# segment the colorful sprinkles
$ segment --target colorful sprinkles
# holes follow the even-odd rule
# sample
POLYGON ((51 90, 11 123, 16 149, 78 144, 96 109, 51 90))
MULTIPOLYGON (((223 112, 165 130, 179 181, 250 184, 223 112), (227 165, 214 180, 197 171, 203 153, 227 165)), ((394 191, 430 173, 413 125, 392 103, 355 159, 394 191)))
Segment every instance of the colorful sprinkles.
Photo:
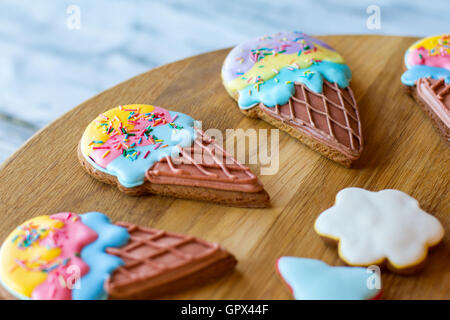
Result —
MULTIPOLYGON (((45 246, 48 251, 56 247, 54 238, 58 236, 58 228, 41 228, 32 222, 17 228, 19 232, 11 241, 21 250, 25 250, 40 242, 45 238, 50 241, 45 246)), ((45 261, 38 256, 30 260, 14 258, 15 265, 8 271, 13 272, 19 267, 29 271, 50 272, 62 266, 66 266, 70 259, 71 258, 59 259, 61 258, 56 258, 50 261, 45 261)), ((75 217, 71 220, 76 221, 78 217, 75 217)), ((69 215, 68 219, 72 218, 69 215)))
MULTIPOLYGON (((125 125, 117 116, 111 119, 104 114, 100 114, 96 122, 114 142, 111 147, 107 146, 102 146, 105 141, 95 140, 91 141, 89 144, 93 150, 106 150, 101 157, 106 158, 111 152, 110 148, 121 151, 122 156, 131 161, 137 160, 141 154, 136 148, 142 145, 146 141, 145 145, 154 145, 154 150, 168 146, 164 141, 151 134, 154 127, 168 124, 171 128, 179 130, 184 128, 175 122, 179 115, 175 115, 170 122, 167 122, 163 113, 154 112, 144 113, 140 113, 140 108, 124 109, 123 106, 118 106, 121 111, 129 112, 125 125), (141 130, 135 130, 134 127, 142 124, 142 120, 148 122, 145 129, 141 130), (129 128, 131 125, 132 129, 129 128)), ((150 153, 148 150, 142 158, 146 159, 150 153)))
POLYGON ((13 244, 17 242, 18 249, 25 249, 31 246, 38 241, 41 240, 43 235, 47 232, 51 232, 53 229, 40 228, 32 223, 22 226, 17 227, 21 232, 12 239, 13 244))
MULTIPOLYGON (((279 39, 280 45, 275 48, 256 48, 250 50, 249 59, 254 62, 259 62, 268 56, 275 56, 286 52, 286 48, 290 46, 290 44, 285 42, 289 40, 286 38, 279 39)), ((317 47, 310 47, 305 40, 303 34, 292 41, 301 44, 301 47, 296 56, 300 56, 303 52, 306 55, 317 51, 317 47)), ((239 71, 235 73, 248 83, 253 82, 253 88, 260 92, 260 86, 266 82, 259 75, 254 78, 252 76, 248 79, 244 77, 244 73, 239 71)), ((295 59, 289 62, 289 66, 286 67, 287 70, 292 71, 300 69, 300 66, 296 63, 295 59)), ((302 77, 311 78, 314 72, 306 70, 302 77)), ((323 60, 314 59, 310 59, 311 66, 319 64, 323 60)), ((241 63, 245 61, 245 57, 239 57, 235 60, 241 63)), ((270 36, 263 36, 260 40, 268 40, 273 38, 270 36)), ((278 75, 281 70, 272 69, 274 75, 278 75)), ((249 89, 247 94, 252 95, 252 89, 249 89)), ((293 81, 286 81, 285 84, 291 84, 293 81)), ((259 65, 258 68, 262 69, 265 65, 259 65)), ((277 78, 275 78, 275 82, 279 82, 277 78)))

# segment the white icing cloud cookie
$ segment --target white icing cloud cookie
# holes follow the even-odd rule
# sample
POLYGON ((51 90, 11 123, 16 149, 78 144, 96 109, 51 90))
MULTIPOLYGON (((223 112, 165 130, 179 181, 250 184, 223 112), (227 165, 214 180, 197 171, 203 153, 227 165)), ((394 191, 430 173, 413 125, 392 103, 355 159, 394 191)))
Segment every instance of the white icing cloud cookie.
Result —
POLYGON ((427 256, 428 248, 437 244, 442 240, 444 233, 443 227, 437 219, 420 208, 417 200, 400 191, 394 190, 384 190, 377 192, 373 192, 358 188, 346 188, 337 193, 335 205, 320 214, 315 223, 315 230, 319 235, 339 241, 339 257, 352 266, 366 266, 374 264, 381 264, 386 258, 395 269, 410 268, 422 262, 427 256))

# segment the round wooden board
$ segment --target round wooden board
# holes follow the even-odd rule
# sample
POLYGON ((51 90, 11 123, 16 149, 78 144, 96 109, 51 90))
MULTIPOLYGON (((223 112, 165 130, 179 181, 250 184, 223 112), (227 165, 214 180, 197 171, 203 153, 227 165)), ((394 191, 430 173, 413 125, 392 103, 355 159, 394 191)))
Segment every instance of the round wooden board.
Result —
MULTIPOLYGON (((332 265, 343 265, 334 248, 327 247, 313 229, 313 224, 319 213, 333 205, 336 193, 346 187, 361 187, 373 190, 392 188, 401 190, 416 198, 424 209, 440 219, 446 231, 445 240, 430 252, 425 269, 415 276, 404 277, 387 272, 382 273, 385 299, 437 299, 450 298, 450 209, 449 184, 450 152, 418 105, 404 93, 400 79, 403 69, 403 54, 414 38, 379 36, 319 36, 341 53, 353 72, 352 87, 358 102, 366 145, 361 158, 354 169, 347 169, 328 160, 284 133, 280 132, 280 169, 276 175, 260 177, 272 200, 272 207, 267 209, 249 209, 233 208, 193 201, 154 196, 136 198, 127 196, 110 186, 102 184, 86 174, 78 163, 76 149, 85 126, 100 113, 120 104, 140 103, 157 105, 185 113, 203 121, 203 128, 217 128, 223 131, 228 128, 272 128, 263 121, 247 118, 240 113, 234 100, 228 96, 221 83, 220 70, 228 49, 221 50, 193 57, 152 70, 118 85, 86 101, 39 132, 0 167, 0 239, 4 239, 17 225, 34 216, 70 211, 79 213, 94 211, 106 212, 114 221, 123 220, 138 224, 197 236, 206 240, 218 242, 234 254, 239 261, 236 272, 216 282, 168 298, 205 299, 290 299, 291 295, 276 273, 275 264, 278 257, 288 255, 321 259, 332 265)), ((259 166, 251 166, 255 173, 259 174, 259 166)))

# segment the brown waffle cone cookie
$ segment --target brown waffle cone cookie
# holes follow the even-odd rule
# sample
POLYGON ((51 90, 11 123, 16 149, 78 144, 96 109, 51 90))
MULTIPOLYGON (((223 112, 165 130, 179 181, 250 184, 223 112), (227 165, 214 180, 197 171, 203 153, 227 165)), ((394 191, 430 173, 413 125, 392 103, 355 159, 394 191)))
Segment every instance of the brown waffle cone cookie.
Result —
POLYGON ((444 79, 421 78, 415 82, 415 86, 410 86, 404 85, 406 90, 421 107, 431 120, 433 125, 445 143, 450 147, 450 129, 443 120, 442 115, 446 114, 450 116, 450 84, 445 83, 444 79))
POLYGON ((132 196, 139 196, 147 194, 153 194, 213 202, 226 205, 240 207, 252 207, 257 208, 270 206, 269 197, 258 179, 249 168, 239 163, 230 155, 202 132, 198 129, 198 137, 195 141, 196 147, 180 148, 180 156, 176 160, 166 157, 156 163, 147 171, 145 184, 132 188, 127 188, 120 184, 116 177, 96 169, 86 158, 81 151, 81 146, 78 147, 78 158, 86 172, 101 182, 117 186, 120 191, 132 196), (195 154, 201 151, 200 160, 195 154))
POLYGON ((350 87, 343 89, 325 80, 323 84, 323 92, 319 94, 311 90, 305 85, 301 83, 295 83, 295 92, 287 104, 268 107, 261 103, 252 109, 240 111, 250 117, 258 117, 284 131, 300 141, 328 158, 345 166, 350 167, 354 161, 359 158, 363 147, 363 143, 360 119, 355 99, 350 87))
POLYGON ((161 297, 210 282, 232 271, 237 262, 235 257, 216 244, 207 242, 191 236, 182 235, 149 228, 144 228, 128 223, 117 223, 117 225, 127 228, 130 238, 128 244, 121 248, 111 248, 106 251, 121 258, 126 263, 115 271, 105 284, 109 299, 145 299, 161 297))
POLYGON ((234 256, 216 243, 208 242, 189 235, 184 235, 146 227, 124 222, 112 223, 106 215, 98 212, 89 212, 81 215, 66 212, 48 216, 36 217, 25 222, 13 231, 2 243, 0 253, 1 268, 0 297, 4 299, 45 300, 147 299, 162 298, 211 282, 233 271, 237 263, 234 256))
POLYGON ((239 162, 232 156, 195 126, 195 120, 187 115, 152 105, 132 104, 115 107, 99 115, 89 124, 81 138, 78 148, 78 158, 84 169, 93 177, 105 183, 117 186, 119 190, 129 195, 153 194, 213 202, 237 207, 268 207, 270 198, 256 175, 247 167, 239 162))
POLYGON ((96 179, 115 186, 121 191, 129 195, 136 196, 152 194, 213 202, 231 206, 258 208, 269 206, 269 196, 256 176, 250 169, 239 162, 200 130, 196 128, 180 112, 173 117, 167 110, 149 105, 128 105, 115 108, 97 117, 87 128, 78 146, 78 158, 83 168, 96 179), (119 169, 122 175, 132 175, 137 171, 142 178, 143 183, 133 184, 129 187, 123 185, 116 176, 117 171, 110 171, 105 168, 115 159, 120 160, 119 169), (170 152, 160 152, 166 147, 171 147, 170 152), (195 135, 185 129, 190 126, 195 135), (177 116, 184 117, 180 122, 177 116), (160 155, 152 158, 155 153, 160 155), (167 134, 173 134, 170 139, 167 134), (162 134, 166 139, 161 139, 162 134), (181 147, 181 143, 186 147, 181 147))
POLYGON ((302 32, 295 31, 291 32, 287 31, 262 36, 243 42, 232 49, 225 59, 222 69, 222 80, 227 91, 238 103, 239 109, 248 116, 260 118, 287 133, 331 160, 349 168, 360 156, 363 146, 360 118, 355 99, 350 88, 351 71, 340 54, 325 42, 302 32))

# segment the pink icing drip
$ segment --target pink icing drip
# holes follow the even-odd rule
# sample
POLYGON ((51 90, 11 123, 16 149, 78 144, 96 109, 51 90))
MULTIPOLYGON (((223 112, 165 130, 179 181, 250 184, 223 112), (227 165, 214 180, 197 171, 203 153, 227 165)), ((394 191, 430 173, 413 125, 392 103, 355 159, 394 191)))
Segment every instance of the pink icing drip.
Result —
POLYGON ((78 266, 80 273, 80 277, 86 274, 89 270, 89 266, 74 254, 79 254, 84 247, 98 238, 97 233, 82 223, 81 219, 78 215, 70 213, 61 213, 50 216, 51 218, 64 222, 64 226, 52 232, 40 242, 41 246, 59 247, 61 252, 57 259, 69 259, 66 265, 60 265, 49 273, 46 280, 32 291, 32 299, 43 300, 72 300, 72 290, 61 284, 63 278, 65 284, 74 284, 73 281, 68 281, 68 279, 73 280, 74 273, 67 270, 70 266, 78 266), (76 221, 72 220, 76 217, 76 221))
POLYGON ((443 47, 440 52, 433 54, 435 55, 430 55, 429 51, 422 47, 415 49, 410 52, 407 57, 407 61, 409 65, 425 65, 435 67, 444 68, 450 71, 450 55, 446 53, 446 51, 443 47))
MULTIPOLYGON (((136 146, 145 146, 153 144, 151 140, 147 140, 143 134, 146 128, 154 122, 143 119, 140 119, 133 123, 135 132, 129 132, 135 134, 135 136, 128 136, 128 142, 123 142, 126 134, 118 134, 114 136, 113 135, 105 142, 101 145, 102 149, 93 150, 89 156, 102 168, 106 168, 108 164, 118 157, 122 155, 123 151, 123 146, 117 150, 115 147, 119 142, 123 145, 126 144, 129 146, 136 142, 136 146), (102 156, 108 151, 111 152, 105 157, 102 156), (142 142, 138 144, 139 139, 142 138, 142 142)), ((160 118, 166 121, 165 124, 173 121, 168 110, 155 106, 155 109, 151 112, 157 114, 160 118)), ((162 120, 157 126, 164 124, 162 120)))

